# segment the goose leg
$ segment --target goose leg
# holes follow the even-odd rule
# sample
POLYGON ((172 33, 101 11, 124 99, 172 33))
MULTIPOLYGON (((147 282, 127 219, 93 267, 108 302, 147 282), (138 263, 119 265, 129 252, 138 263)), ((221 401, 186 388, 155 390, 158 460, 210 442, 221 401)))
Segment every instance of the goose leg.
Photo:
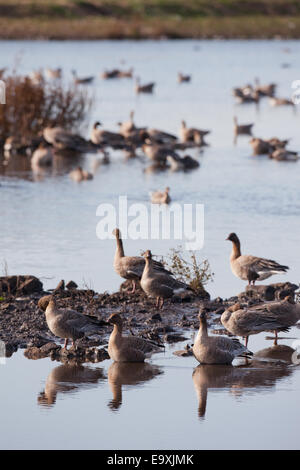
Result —
POLYGON ((160 309, 162 309, 164 304, 164 299, 163 298, 159 299, 161 300, 160 307, 160 309))
POLYGON ((159 307, 159 303, 160 299, 158 296, 156 299, 156 307, 160 308, 159 307))
POLYGON ((136 288, 136 284, 135 280, 132 280, 132 290, 127 292, 131 294, 135 293, 136 288))
POLYGON ((248 343, 248 336, 246 336, 245 339, 245 346, 247 349, 248 343))
POLYGON ((274 332, 275 336, 274 341, 274 344, 273 342, 274 346, 277 346, 278 342, 277 344, 278 337, 278 333, 276 329, 274 332))
POLYGON ((68 342, 68 338, 65 338, 64 347, 62 348, 67 349, 68 342))

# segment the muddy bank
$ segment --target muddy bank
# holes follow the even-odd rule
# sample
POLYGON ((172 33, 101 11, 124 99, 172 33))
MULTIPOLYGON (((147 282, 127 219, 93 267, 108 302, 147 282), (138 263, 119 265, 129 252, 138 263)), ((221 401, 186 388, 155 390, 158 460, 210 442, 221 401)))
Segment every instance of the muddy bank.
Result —
POLYGON ((185 340, 185 331, 198 329, 198 312, 200 307, 205 308, 208 315, 210 325, 215 333, 225 332, 220 322, 220 317, 226 308, 237 301, 241 302, 244 306, 258 303, 263 301, 283 298, 287 295, 293 295, 299 286, 288 282, 263 286, 247 287, 245 291, 236 296, 226 299, 218 298, 211 300, 208 294, 201 298, 190 295, 183 297, 175 297, 160 310, 156 308, 154 300, 148 298, 139 288, 134 295, 126 291, 132 287, 125 282, 120 286, 120 291, 112 294, 106 293, 97 293, 92 290, 79 290, 74 282, 66 284, 63 280, 53 291, 43 291, 41 280, 27 275, 24 280, 21 276, 13 276, 9 278, 0 278, 0 339, 6 344, 6 355, 10 356, 20 348, 25 349, 25 355, 32 360, 48 356, 55 360, 64 362, 75 359, 81 362, 98 362, 108 358, 106 348, 109 335, 112 329, 111 325, 103 325, 99 330, 99 334, 77 340, 75 348, 71 348, 67 351, 62 348, 63 341, 56 337, 49 331, 44 314, 45 303, 44 296, 51 295, 54 291, 59 307, 70 308, 104 321, 113 313, 121 313, 125 321, 125 334, 136 334, 155 341, 172 343, 185 340), (19 284, 14 282, 16 277, 20 280, 19 284), (11 289, 6 289, 9 284, 11 289))

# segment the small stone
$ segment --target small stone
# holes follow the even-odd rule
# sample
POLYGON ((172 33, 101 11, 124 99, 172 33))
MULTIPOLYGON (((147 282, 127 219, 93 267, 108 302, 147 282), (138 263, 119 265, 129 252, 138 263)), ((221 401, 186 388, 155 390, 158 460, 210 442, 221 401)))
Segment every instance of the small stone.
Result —
POLYGON ((75 282, 71 280, 72 281, 70 281, 66 284, 66 288, 70 290, 71 289, 77 289, 78 286, 75 282))

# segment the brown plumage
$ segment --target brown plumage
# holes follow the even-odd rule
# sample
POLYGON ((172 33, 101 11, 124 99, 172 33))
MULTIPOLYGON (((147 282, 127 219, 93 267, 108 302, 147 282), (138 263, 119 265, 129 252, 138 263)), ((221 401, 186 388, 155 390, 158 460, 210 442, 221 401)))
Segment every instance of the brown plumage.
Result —
MULTIPOLYGON (((125 256, 121 234, 120 230, 117 227, 113 232, 116 238, 117 245, 114 260, 114 268, 116 273, 121 277, 128 280, 131 280, 133 289, 132 289, 131 293, 134 293, 136 288, 136 281, 140 280, 142 276, 144 269, 145 265, 145 261, 143 257, 139 256, 125 256)), ((163 264, 157 261, 153 261, 155 271, 163 272, 171 274, 170 272, 164 268, 163 264)))
POLYGON ((257 280, 264 280, 275 274, 280 274, 284 273, 289 269, 288 266, 278 264, 276 261, 249 255, 241 255, 240 241, 238 237, 235 233, 231 233, 226 240, 232 241, 232 250, 230 258, 230 263, 233 274, 243 280, 248 280, 249 286, 252 282, 253 286, 257 280))
POLYGON ((199 318, 200 324, 198 333, 193 346, 193 354, 198 361, 203 364, 231 364, 235 357, 240 356, 248 356, 253 354, 236 339, 232 339, 225 336, 209 336, 207 326, 206 314, 203 311, 199 313, 199 318))
POLYGON ((140 282, 141 286, 144 291, 148 296, 156 298, 156 306, 162 308, 165 299, 172 297, 174 294, 178 294, 184 292, 188 290, 193 292, 193 289, 189 286, 183 282, 177 280, 173 277, 171 273, 158 271, 155 267, 155 263, 152 259, 152 255, 150 250, 147 250, 144 255, 146 262, 142 277, 140 282))
POLYGON ((238 304, 234 308, 228 309, 221 315, 221 321, 224 327, 231 333, 237 336, 241 336, 246 338, 246 347, 247 345, 249 335, 257 334, 263 331, 275 331, 275 343, 276 341, 278 331, 288 331, 288 329, 299 321, 300 317, 300 304, 292 303, 290 299, 287 296, 284 300, 268 302, 254 306, 251 306, 244 309, 238 304))
POLYGON ((116 362, 144 362, 145 358, 150 357, 155 352, 160 352, 163 347, 137 336, 122 336, 123 326, 123 320, 119 314, 115 313, 109 317, 108 322, 114 325, 114 327, 109 339, 108 350, 110 358, 116 362))

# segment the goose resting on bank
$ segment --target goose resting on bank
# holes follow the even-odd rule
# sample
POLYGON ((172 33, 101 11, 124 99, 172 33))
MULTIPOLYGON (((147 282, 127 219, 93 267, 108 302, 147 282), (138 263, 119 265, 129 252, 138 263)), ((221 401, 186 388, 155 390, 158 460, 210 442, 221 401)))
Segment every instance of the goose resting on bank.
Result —
POLYGON ((164 191, 155 191, 150 193, 151 201, 152 204, 169 204, 171 200, 169 193, 170 189, 169 187, 166 187, 164 191))
POLYGON ((45 311, 46 321, 51 332, 56 336, 65 339, 64 348, 67 348, 68 340, 71 338, 74 346, 76 340, 86 335, 93 334, 98 334, 102 325, 106 324, 106 323, 94 317, 80 313, 70 309, 59 309, 53 296, 49 301, 45 311))
POLYGON ((235 233, 231 233, 226 240, 232 241, 232 251, 230 259, 231 270, 235 276, 243 280, 248 280, 249 286, 252 282, 253 286, 257 280, 264 280, 275 274, 281 274, 286 272, 289 268, 288 266, 278 264, 276 261, 271 260, 250 255, 241 255, 240 242, 238 237, 235 233))
POLYGON ((224 327, 232 334, 246 338, 246 347, 248 343, 248 338, 250 335, 257 334, 263 331, 275 331, 275 343, 276 345, 278 331, 286 331, 300 320, 300 304, 291 303, 290 297, 286 297, 284 300, 268 302, 248 307, 244 309, 238 304, 228 308, 221 316, 221 321, 224 327))
POLYGON ((110 358, 116 362, 144 362, 145 358, 149 357, 156 352, 160 352, 162 347, 163 347, 137 336, 122 336, 123 320, 119 314, 115 313, 110 316, 108 320, 109 323, 115 325, 109 339, 108 351, 110 358))
MULTIPOLYGON (((124 251, 122 239, 120 230, 117 227, 113 232, 116 238, 117 245, 114 260, 114 268, 116 273, 121 277, 128 280, 132 280, 132 289, 131 293, 134 293, 136 288, 136 281, 140 280, 142 276, 144 270, 145 264, 145 259, 140 256, 125 256, 124 251)), ((167 274, 171 274, 171 272, 165 269, 162 263, 157 261, 153 261, 153 265, 155 270, 167 274)))
POLYGON ((290 151, 283 148, 278 148, 271 153, 270 152, 269 157, 278 161, 298 161, 299 159, 298 153, 294 151, 290 151))
POLYGON ((164 303, 164 299, 169 298, 176 294, 182 293, 186 291, 194 291, 191 287, 184 283, 173 278, 171 273, 159 271, 155 269, 155 263, 152 259, 152 255, 150 250, 147 250, 144 255, 146 263, 145 266, 140 283, 143 290, 149 297, 156 297, 156 307, 162 308, 164 303))
POLYGON ((193 353, 196 359, 202 364, 231 364, 235 357, 241 356, 246 357, 253 354, 236 339, 232 339, 225 336, 209 336, 208 334, 207 321, 205 311, 199 313, 200 327, 193 346, 193 353))

